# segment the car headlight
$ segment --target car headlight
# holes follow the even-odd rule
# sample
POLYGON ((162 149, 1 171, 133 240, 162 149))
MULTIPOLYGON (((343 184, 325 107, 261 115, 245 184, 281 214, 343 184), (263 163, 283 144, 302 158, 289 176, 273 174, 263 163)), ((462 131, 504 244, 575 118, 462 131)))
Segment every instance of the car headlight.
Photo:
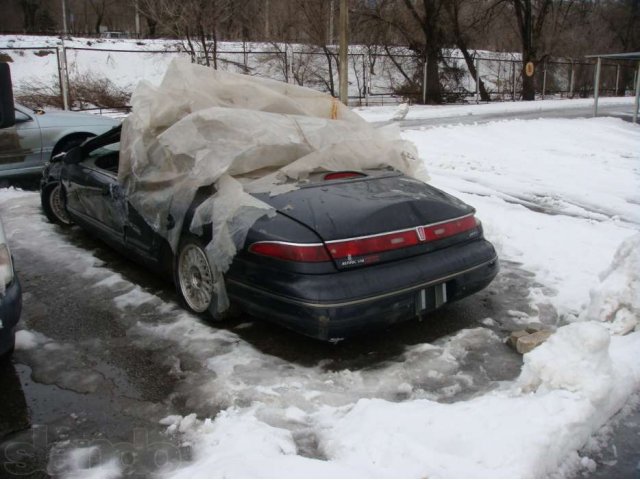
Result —
POLYGON ((0 292, 4 292, 4 287, 12 282, 13 278, 13 268, 12 261, 9 249, 6 244, 0 244, 0 292))

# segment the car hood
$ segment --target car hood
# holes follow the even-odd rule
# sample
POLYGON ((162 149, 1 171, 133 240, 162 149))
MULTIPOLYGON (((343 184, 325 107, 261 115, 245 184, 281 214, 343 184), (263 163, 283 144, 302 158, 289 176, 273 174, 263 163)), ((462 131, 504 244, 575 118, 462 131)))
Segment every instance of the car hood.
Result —
POLYGON ((41 127, 45 128, 50 127, 71 127, 94 126, 112 127, 118 125, 120 121, 104 116, 77 112, 57 111, 46 111, 45 113, 37 116, 38 121, 41 127))

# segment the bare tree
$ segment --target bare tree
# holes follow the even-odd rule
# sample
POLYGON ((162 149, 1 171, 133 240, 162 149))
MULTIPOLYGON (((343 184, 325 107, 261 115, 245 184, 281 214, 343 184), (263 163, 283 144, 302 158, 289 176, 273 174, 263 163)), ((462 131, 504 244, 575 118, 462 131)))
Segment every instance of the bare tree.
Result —
POLYGON ((113 3, 112 0, 88 0, 89 3, 95 15, 94 18, 94 29, 95 33, 100 33, 100 28, 103 23, 104 18, 107 12, 107 8, 113 3))
POLYGON ((390 55, 393 44, 404 44, 416 55, 418 68, 412 72, 407 71, 399 61, 391 56, 389 57, 406 81, 406 86, 403 93, 417 100, 421 98, 420 93, 422 81, 421 71, 426 61, 427 80, 426 85, 426 102, 431 103, 440 103, 442 99, 442 91, 440 81, 439 61, 441 57, 441 52, 445 41, 443 0, 380 0, 373 8, 367 7, 363 8, 360 14, 370 19, 373 24, 386 31, 385 51, 390 55))
POLYGON ((470 34, 487 25, 491 18, 491 9, 484 8, 484 3, 471 0, 444 0, 444 8, 450 28, 450 32, 453 41, 462 54, 470 74, 476 82, 479 82, 479 91, 482 101, 490 102, 490 97, 482 80, 477 71, 475 61, 476 54, 470 52, 469 48, 470 34))
POLYGON ((190 54, 193 62, 218 68, 218 53, 219 29, 221 24, 229 19, 231 0, 185 0, 181 2, 175 2, 171 0, 140 0, 139 7, 142 14, 155 22, 170 34, 183 39, 185 48, 190 54))
POLYGON ((551 54, 553 42, 557 34, 564 24, 573 4, 573 0, 507 0, 515 17, 518 32, 520 37, 522 56, 522 74, 523 82, 522 100, 535 100, 535 75, 527 75, 526 66, 529 62, 536 66, 551 54))
POLYGON ((37 31, 37 21, 36 23, 37 14, 41 6, 41 2, 37 0, 19 0, 19 4, 22 10, 23 14, 23 27, 25 31, 30 33, 37 31))

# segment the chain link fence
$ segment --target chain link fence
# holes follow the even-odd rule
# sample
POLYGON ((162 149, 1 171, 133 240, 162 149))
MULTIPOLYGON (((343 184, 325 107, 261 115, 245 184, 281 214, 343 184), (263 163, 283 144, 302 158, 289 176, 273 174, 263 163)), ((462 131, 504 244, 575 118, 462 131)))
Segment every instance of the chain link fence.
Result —
MULTIPOLYGON (((140 77, 159 82, 171 58, 192 58, 184 48, 156 50, 150 49, 111 49, 74 46, 8 47, 0 49, 0 58, 13 62, 14 84, 18 93, 27 85, 35 85, 58 99, 63 108, 82 109, 101 107, 78 99, 79 84, 89 78, 98 79, 130 94, 140 77)), ((338 95, 338 56, 336 47, 277 44, 228 43, 213 56, 209 54, 209 63, 220 69, 294 83, 338 95)), ((354 106, 364 106, 396 104, 407 99, 420 103, 426 81, 425 61, 402 48, 364 47, 353 46, 348 56, 349 76, 349 103, 354 106)), ((595 62, 572 59, 549 59, 538 64, 535 73, 536 98, 584 98, 592 96, 595 62)), ((476 52, 473 63, 491 101, 513 101, 522 98, 522 66, 517 55, 476 52)), ((481 99, 479 85, 471 74, 463 57, 454 52, 445 52, 439 62, 440 81, 443 101, 447 103, 479 103, 481 99)), ((601 95, 623 95, 632 92, 635 79, 635 65, 629 62, 603 63, 600 89, 601 95)), ((206 64, 203 56, 191 59, 206 64)), ((127 108, 126 102, 117 107, 127 108)))

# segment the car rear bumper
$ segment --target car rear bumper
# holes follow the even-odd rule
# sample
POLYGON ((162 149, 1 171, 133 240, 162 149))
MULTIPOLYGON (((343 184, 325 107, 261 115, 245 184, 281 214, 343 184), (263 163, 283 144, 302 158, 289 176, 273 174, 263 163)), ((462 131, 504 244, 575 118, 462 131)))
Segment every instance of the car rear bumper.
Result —
POLYGON ((15 275, 13 281, 6 288, 4 295, 0 295, 0 320, 2 323, 2 328, 0 328, 0 355, 5 354, 13 348, 14 341, 15 329, 20 317, 22 306, 22 299, 21 286, 17 277, 15 275))
POLYGON ((499 268, 497 256, 491 244, 484 239, 422 255, 380 265, 323 275, 281 274, 262 272, 262 282, 235 278, 227 278, 229 297, 248 313, 271 320, 311 337, 327 340, 347 337, 358 331, 372 329, 415 318, 434 310, 443 304, 468 296, 486 287, 498 273, 499 268))

